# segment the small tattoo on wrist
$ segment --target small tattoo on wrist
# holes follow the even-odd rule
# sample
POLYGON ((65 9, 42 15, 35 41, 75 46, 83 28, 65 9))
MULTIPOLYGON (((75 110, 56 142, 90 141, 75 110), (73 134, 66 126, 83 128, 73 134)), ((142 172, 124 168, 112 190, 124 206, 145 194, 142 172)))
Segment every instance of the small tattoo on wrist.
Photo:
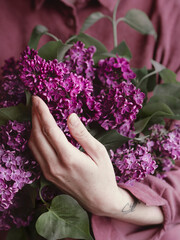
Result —
POLYGON ((140 203, 138 199, 135 199, 133 203, 132 204, 128 203, 123 207, 122 212, 125 214, 127 214, 135 211, 135 209, 138 203, 140 203))

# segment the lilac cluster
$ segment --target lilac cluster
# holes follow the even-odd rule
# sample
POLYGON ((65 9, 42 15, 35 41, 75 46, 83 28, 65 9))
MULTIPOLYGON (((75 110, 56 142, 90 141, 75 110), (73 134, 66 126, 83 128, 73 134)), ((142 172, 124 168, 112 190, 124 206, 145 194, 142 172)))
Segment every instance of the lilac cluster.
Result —
POLYGON ((131 70, 129 63, 125 58, 122 58, 117 56, 115 59, 115 57, 111 57, 106 59, 99 60, 97 72, 99 80, 103 83, 104 86, 112 86, 116 87, 117 83, 119 83, 125 80, 128 82, 136 77, 135 73, 131 70))
MULTIPOLYGON (((77 113, 85 125, 89 123, 95 122, 101 125, 105 130, 116 129, 124 136, 133 136, 133 123, 139 110, 142 106, 144 94, 129 81, 135 77, 128 63, 124 58, 110 58, 100 61, 97 71, 94 66, 93 55, 95 51, 95 47, 85 48, 83 42, 77 42, 68 51, 64 58, 64 62, 58 62, 56 59, 52 61, 47 61, 39 56, 37 51, 27 47, 17 62, 12 59, 8 60, 3 68, 2 82, 0 88, 0 107, 14 106, 20 103, 25 103, 25 96, 24 89, 30 91, 32 95, 37 95, 43 99, 47 104, 58 125, 65 133, 68 138, 74 145, 78 146, 74 139, 70 136, 66 121, 68 116, 73 112, 77 113), (94 88, 98 82, 99 85, 97 89, 94 88)), ((5 125, 0 128, 1 137, 0 138, 1 145, 0 152, 0 190, 2 193, 0 199, 0 229, 8 229, 11 225, 22 226, 26 226, 31 219, 31 211, 23 216, 14 213, 14 208, 20 208, 21 193, 25 186, 32 183, 39 178, 39 167, 31 155, 30 151, 27 146, 27 142, 30 134, 31 126, 30 122, 22 123, 14 121, 10 121, 5 125)), ((123 150, 122 155, 127 161, 126 182, 131 178, 142 179, 145 175, 154 171, 155 167, 153 160, 150 157, 145 148, 138 146, 134 155, 137 160, 131 167, 127 156, 134 156, 132 150, 123 150), (132 178, 131 171, 139 166, 139 169, 135 172, 132 178)), ((42 190, 42 194, 43 198, 49 201, 57 194, 57 189, 52 189, 48 187, 42 190)), ((114 165, 118 164, 119 155, 118 151, 113 155, 114 165)), ((118 169, 120 170, 120 164, 118 169)))
POLYGON ((95 75, 95 70, 94 65, 93 56, 96 50, 97 49, 93 46, 86 48, 85 47, 84 43, 83 43, 80 41, 79 41, 73 45, 69 50, 65 56, 65 61, 66 65, 70 71, 82 76, 87 79, 92 80, 94 79, 95 75))
POLYGON ((38 56, 37 52, 28 48, 27 48, 22 55, 20 65, 20 79, 24 84, 26 88, 34 95, 38 95, 47 103, 49 108, 51 112, 55 118, 58 125, 64 132, 68 134, 68 131, 66 122, 68 115, 74 112, 77 113, 85 124, 94 121, 98 119, 100 115, 100 108, 93 95, 93 88, 92 81, 87 79, 82 76, 75 73, 71 72, 65 63, 55 60, 51 61, 47 61, 38 56))
POLYGON ((103 87, 100 91, 100 93, 97 98, 101 105, 101 117, 99 121, 100 125, 106 130, 113 129, 117 129, 119 133, 125 136, 133 137, 134 121, 135 120, 140 108, 142 108, 143 101, 145 96, 145 94, 135 87, 130 81, 131 79, 135 78, 135 75, 130 68, 129 62, 124 58, 117 57, 117 58, 112 57, 104 60, 100 60, 97 72, 98 77, 103 87))
POLYGON ((19 61, 15 61, 14 58, 10 58, 10 59, 6 61, 4 66, 2 68, 2 77, 0 80, 0 108, 14 106, 20 103, 24 103, 25 101, 24 85, 22 83, 19 78, 19 61))
POLYGON ((174 165, 175 161, 180 159, 180 127, 176 126, 173 130, 167 131, 164 126, 159 124, 155 124, 149 129, 151 134, 147 137, 144 137, 138 141, 137 139, 132 139, 125 144, 114 152, 111 149, 111 158, 115 171, 117 179, 117 182, 123 183, 127 182, 143 180, 146 176, 150 174, 158 176, 160 178, 166 177, 166 173, 171 170, 174 165))
POLYGON ((155 170, 157 167, 156 163, 153 159, 147 148, 147 147, 139 145, 141 144, 134 145, 130 140, 129 143, 122 147, 117 149, 116 152, 111 151, 111 158, 114 168, 116 176, 116 179, 118 183, 131 183, 135 181, 139 181, 143 180, 146 176, 150 174, 154 174, 155 170))
MULTIPOLYGON (((7 209, 2 212, 0 212, 0 231, 6 231, 12 228, 12 227, 16 227, 17 228, 29 226, 29 225, 32 220, 33 216, 32 217, 33 212, 30 208, 28 212, 24 211, 24 207, 22 210, 22 206, 26 206, 26 202, 22 202, 18 204, 17 205, 18 201, 17 198, 15 203, 14 203, 7 209), (18 208, 18 212, 17 210, 18 208)), ((23 194, 21 194, 21 199, 18 200, 21 200, 23 199, 23 194)), ((28 210, 27 208, 26 210, 28 210)))
MULTIPOLYGON (((32 184, 35 180, 39 178, 39 168, 36 161, 33 158, 30 151, 27 147, 27 142, 29 138, 30 130, 30 122, 24 123, 19 123, 15 121, 9 121, 6 126, 1 126, 0 131, 0 136, 1 134, 0 140, 1 144, 0 151, 0 193, 1 191, 0 200, 0 214, 1 222, 5 217, 8 209, 12 208, 15 203, 14 201, 16 194, 27 184, 32 184)), ((3 226, 7 224, 4 222, 3 226)))
POLYGON ((99 96, 98 95, 98 100, 101 104, 101 117, 99 121, 98 121, 103 128, 107 130, 112 129, 117 129, 120 134, 125 136, 132 137, 134 136, 133 132, 134 126, 134 122, 139 111, 142 107, 143 101, 145 96, 143 92, 136 88, 132 83, 123 81, 115 86, 115 85, 110 88, 105 88, 101 90, 99 96))
POLYGON ((149 148, 149 150, 156 160, 159 166, 156 172, 157 172, 158 176, 164 177, 166 176, 166 172, 170 171, 174 165, 174 162, 179 159, 180 159, 180 126, 178 125, 175 126, 174 129, 170 130, 171 131, 166 130, 164 126, 159 124, 154 124, 150 129, 151 132, 148 141, 147 139, 147 144, 149 148))
POLYGON ((30 185, 26 185, 24 188, 17 193, 16 194, 13 199, 13 202, 8 209, 5 209, 1 212, 0 210, 0 231, 3 230, 8 230, 13 227, 20 228, 20 227, 24 227, 29 225, 33 218, 34 210, 33 211, 34 206, 33 205, 33 200, 34 202, 32 191, 30 191, 31 187, 28 186, 30 185))
POLYGON ((18 152, 25 152, 23 151, 27 150, 27 143, 30 136, 31 123, 29 122, 22 123, 15 121, 9 121, 8 124, 2 126, 0 131, 1 135, 1 140, 4 144, 5 143, 9 150, 14 150, 18 152))

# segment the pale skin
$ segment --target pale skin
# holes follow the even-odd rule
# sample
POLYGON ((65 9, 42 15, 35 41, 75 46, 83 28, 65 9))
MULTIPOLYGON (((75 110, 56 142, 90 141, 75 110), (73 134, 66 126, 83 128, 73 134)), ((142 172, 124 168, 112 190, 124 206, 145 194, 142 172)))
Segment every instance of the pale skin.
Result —
POLYGON ((160 207, 154 206, 147 206, 143 203, 139 201, 135 202, 133 196, 127 191, 117 186, 114 171, 108 154, 104 146, 93 137, 86 129, 76 114, 71 114, 67 120, 68 127, 71 134, 83 148, 85 152, 80 151, 71 144, 57 125, 46 104, 38 97, 33 97, 32 118, 32 130, 29 142, 29 146, 39 164, 46 179, 50 181, 60 188, 64 192, 69 194, 77 200, 85 209, 94 214, 100 216, 104 216, 139 225, 146 225, 159 224, 163 223, 164 218, 160 207))

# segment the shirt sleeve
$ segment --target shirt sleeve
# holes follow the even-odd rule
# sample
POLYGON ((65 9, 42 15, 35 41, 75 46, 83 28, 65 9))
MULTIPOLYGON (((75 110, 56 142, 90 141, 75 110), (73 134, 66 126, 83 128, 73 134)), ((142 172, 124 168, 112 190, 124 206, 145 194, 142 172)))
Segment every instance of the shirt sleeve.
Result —
POLYGON ((175 168, 167 174, 167 177, 163 180, 158 178, 154 176, 149 176, 142 182, 137 182, 133 185, 121 184, 120 187, 128 190, 137 198, 148 206, 160 206, 164 215, 164 222, 162 225, 148 226, 144 227, 126 223, 113 219, 95 216, 92 217, 92 225, 96 240, 102 240, 108 238, 104 238, 103 232, 109 237, 108 240, 120 240, 118 239, 127 240, 136 239, 140 240, 149 239, 161 239, 166 232, 171 228, 179 223, 180 223, 180 186, 179 182, 180 176, 180 161, 175 168))

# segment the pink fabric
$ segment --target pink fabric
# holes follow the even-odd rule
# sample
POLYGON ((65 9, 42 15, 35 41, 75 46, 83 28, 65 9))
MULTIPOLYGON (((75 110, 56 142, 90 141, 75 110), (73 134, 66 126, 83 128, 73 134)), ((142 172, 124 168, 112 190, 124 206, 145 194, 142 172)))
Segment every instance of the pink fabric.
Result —
POLYGON ((168 176, 165 180, 161 180, 153 176, 150 176, 141 183, 136 183, 132 186, 121 184, 120 186, 125 189, 129 190, 131 193, 148 206, 161 206, 164 216, 165 220, 163 225, 160 225, 144 227, 134 225, 126 223, 113 219, 95 216, 92 217, 92 223, 95 236, 95 240, 102 240, 106 239, 111 240, 158 240, 166 240, 179 239, 180 229, 180 188, 179 184, 180 172, 180 162, 178 162, 176 168, 168 174, 168 176))
MULTIPOLYGON (((103 0, 99 0, 83 1, 87 2, 87 6, 84 4, 73 8, 71 4, 67 4, 68 0, 15 0, 10 0, 6 1, 0 1, 0 49, 1 53, 0 58, 0 65, 2 65, 4 60, 12 56, 18 57, 20 52, 24 49, 28 42, 33 27, 38 24, 42 24, 48 27, 49 31, 57 36, 64 41, 71 36, 78 33, 84 21, 89 14, 95 11, 100 11, 105 14, 112 15, 112 10, 115 4, 116 0, 103 0)), ((117 14, 118 17, 123 17, 130 8, 137 8, 146 12, 151 19, 158 33, 158 38, 156 42, 152 36, 145 36, 138 33, 124 23, 120 22, 118 26, 118 39, 120 43, 124 39, 132 51, 133 57, 131 64, 132 66, 137 67, 150 66, 150 59, 153 58, 166 66, 180 74, 180 62, 178 61, 180 53, 180 48, 179 39, 180 31, 177 25, 180 20, 180 0, 174 0, 169 1, 159 0, 151 0, 147 1, 141 0, 121 0, 120 3, 117 14)), ((88 28, 87 33, 97 38, 105 44, 110 51, 113 47, 112 27, 109 19, 102 19, 89 29, 88 28)), ((48 39, 44 36, 40 45, 48 39)))
MULTIPOLYGON (((47 26, 49 31, 64 41, 74 34, 78 33, 86 17, 91 13, 95 11, 100 11, 105 14, 112 16, 112 10, 117 0, 93 0, 89 1, 77 0, 84 4, 70 5, 67 0, 7 0, 5 1, 0 1, 0 65, 4 64, 4 60, 12 56, 18 57, 20 52, 24 49, 28 42, 32 30, 35 25, 40 24, 47 26)), ((180 53, 180 46, 179 42, 180 36, 180 29, 178 25, 180 21, 180 0, 150 0, 146 1, 142 0, 121 0, 117 13, 117 17, 123 17, 129 9, 134 8, 140 9, 146 12, 152 21, 158 34, 158 38, 156 42, 152 36, 144 36, 138 33, 122 22, 118 26, 118 38, 119 42, 125 40, 133 54, 133 59, 131 63, 132 67, 142 67, 145 65, 149 67, 151 58, 163 64, 177 73, 180 81, 180 63, 179 59, 180 53)), ((180 227, 180 196, 180 184, 178 184, 180 177, 180 171, 177 165, 177 169, 169 174, 166 182, 150 177, 142 183, 138 183, 133 187, 121 186, 129 189, 135 196, 139 198, 148 205, 161 205, 165 216, 165 222, 163 226, 158 226, 140 227, 125 223, 112 219, 93 216, 92 222, 96 240, 147 240, 155 239, 162 240, 179 239, 180 227)), ((106 19, 102 19, 89 29, 88 28, 87 33, 103 42, 110 51, 113 47, 112 27, 110 22, 106 19)), ((47 41, 47 37, 43 37, 40 43, 40 46, 47 41)), ((1 234, 0 239, 4 240, 1 234)))

